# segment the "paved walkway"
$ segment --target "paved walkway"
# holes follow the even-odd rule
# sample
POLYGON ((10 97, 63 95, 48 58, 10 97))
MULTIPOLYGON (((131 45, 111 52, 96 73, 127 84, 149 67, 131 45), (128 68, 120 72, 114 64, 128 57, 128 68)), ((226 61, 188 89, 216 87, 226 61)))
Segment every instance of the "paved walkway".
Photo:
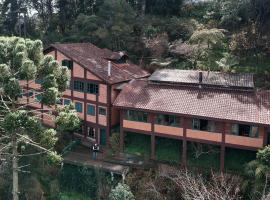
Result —
POLYGON ((85 166, 91 168, 96 168, 101 169, 107 172, 110 172, 124 176, 128 173, 130 167, 119 164, 116 164, 104 161, 103 160, 103 154, 99 152, 97 160, 93 160, 92 157, 92 153, 90 149, 82 146, 77 146, 75 149, 68 153, 64 157, 64 163, 67 163, 80 166, 85 166))

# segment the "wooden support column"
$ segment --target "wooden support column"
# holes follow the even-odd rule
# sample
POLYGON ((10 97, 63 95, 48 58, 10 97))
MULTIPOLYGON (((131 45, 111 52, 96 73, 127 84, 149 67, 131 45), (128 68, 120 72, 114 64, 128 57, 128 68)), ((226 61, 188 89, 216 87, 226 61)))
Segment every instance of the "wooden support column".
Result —
POLYGON ((124 151, 124 138, 123 123, 123 110, 120 110, 120 153, 123 153, 124 151))
POLYGON ((151 129, 151 159, 155 160, 156 158, 156 144, 154 131, 155 115, 151 113, 150 115, 151 129))
POLYGON ((263 135, 263 147, 267 146, 268 142, 268 137, 267 128, 266 127, 262 127, 263 135))
POLYGON ((183 139, 182 154, 182 166, 185 167, 187 166, 187 142, 186 138, 187 126, 187 118, 182 118, 183 120, 182 125, 183 123, 183 139))
POLYGON ((111 119, 112 115, 111 117, 112 112, 111 110, 112 106, 111 99, 112 88, 111 85, 107 85, 107 106, 108 104, 107 109, 107 122, 106 137, 106 146, 108 147, 110 144, 111 128, 111 121, 112 121, 111 119))
POLYGON ((224 172, 225 166, 225 143, 226 131, 227 123, 225 122, 223 123, 222 134, 222 140, 221 144, 220 159, 220 171, 223 172, 224 172))
MULTIPOLYGON (((87 136, 87 124, 86 126, 87 122, 87 93, 85 89, 84 94, 84 123, 83 130, 84 138, 88 137, 87 136)), ((87 77, 87 71, 84 67, 84 78, 86 81, 87 77)))
POLYGON ((156 145, 155 136, 153 133, 151 136, 151 159, 154 160, 156 159, 156 145))

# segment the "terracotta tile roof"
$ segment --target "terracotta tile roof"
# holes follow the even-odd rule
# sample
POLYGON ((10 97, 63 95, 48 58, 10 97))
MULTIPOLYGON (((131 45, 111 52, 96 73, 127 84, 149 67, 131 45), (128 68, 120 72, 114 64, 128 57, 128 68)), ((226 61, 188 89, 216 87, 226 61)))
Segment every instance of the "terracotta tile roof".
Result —
MULTIPOLYGON (((202 71, 202 83, 200 84, 216 86, 232 87, 249 88, 253 88, 254 86, 253 78, 253 74, 247 73, 225 73, 217 72, 209 71, 211 72, 206 71, 202 71)), ((189 70, 167 69, 161 69, 163 70, 158 70, 153 73, 149 78, 149 80, 159 82, 163 82, 185 84, 199 84, 199 71, 189 70)))
POLYGON ((50 47, 57 49, 65 55, 73 60, 79 64, 85 67, 100 78, 110 84, 112 84, 129 80, 149 76, 149 73, 142 69, 138 66, 129 62, 121 65, 112 62, 111 75, 112 76, 108 77, 108 58, 114 55, 115 57, 115 53, 107 49, 101 49, 90 43, 69 43, 67 44, 52 44, 50 47))
POLYGON ((144 80, 133 80, 125 87, 114 102, 114 106, 124 108, 130 108, 146 110, 157 112, 163 111, 162 112, 179 114, 216 119, 222 119, 243 122, 256 123, 261 124, 270 125, 270 91, 262 91, 258 92, 252 91, 226 90, 227 89, 209 88, 190 87, 150 84, 144 80))

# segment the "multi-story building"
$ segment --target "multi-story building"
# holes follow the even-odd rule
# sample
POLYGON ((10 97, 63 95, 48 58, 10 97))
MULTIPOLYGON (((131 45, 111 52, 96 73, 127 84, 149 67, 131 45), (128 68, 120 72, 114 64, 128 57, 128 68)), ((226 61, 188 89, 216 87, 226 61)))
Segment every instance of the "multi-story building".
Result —
MULTIPOLYGON (((182 163, 186 166, 187 158, 187 142, 193 142, 216 145, 220 147, 220 168, 224 170, 224 164, 226 148, 234 148, 250 150, 258 150, 268 144, 268 135, 270 124, 270 91, 262 90, 257 90, 254 86, 252 74, 230 74, 215 72, 202 72, 190 70, 158 70, 151 75, 138 66, 131 63, 127 54, 120 52, 113 52, 107 49, 101 49, 89 43, 79 43, 75 44, 54 44, 45 50, 45 54, 51 55, 60 63, 68 67, 71 73, 71 81, 70 88, 66 90, 59 104, 66 105, 73 102, 80 118, 84 121, 80 137, 87 139, 94 140, 103 145, 108 144, 112 127, 120 124, 120 148, 123 152, 125 132, 131 132, 138 134, 151 135, 151 157, 155 160, 156 152, 156 138, 158 137, 178 139, 182 144, 182 149, 178 151, 182 158, 182 163)), ((27 97, 23 96, 23 100, 36 109, 51 109, 39 103, 39 95, 40 85, 38 81, 30 81, 26 89, 29 90, 27 97)), ((54 126, 53 116, 42 113, 42 120, 46 125, 54 126)))
POLYGON ((120 110, 120 142, 121 149, 123 152, 125 132, 131 132, 139 134, 146 134, 151 136, 151 156, 154 160, 156 149, 156 137, 174 138, 182 142, 182 161, 185 166, 187 159, 187 142, 195 142, 220 146, 220 166, 223 171, 224 167, 225 149, 228 147, 251 150, 257 150, 263 148, 267 143, 267 131, 270 125, 270 91, 257 91, 254 87, 253 78, 253 74, 226 74, 215 72, 203 72, 184 70, 159 70, 152 74, 149 79, 133 80, 123 89, 114 102, 114 106, 120 110))
MULTIPOLYGON (((78 43, 74 44, 53 44, 43 52, 48 55, 52 55, 59 63, 70 68, 71 80, 70 88, 66 90, 59 104, 66 105, 73 102, 80 118, 83 120, 83 124, 82 131, 79 133, 86 139, 94 139, 102 145, 107 145, 111 129, 114 125, 119 124, 119 111, 111 106, 113 102, 119 93, 123 84, 133 79, 135 79, 149 76, 149 74, 138 66, 130 62, 128 55, 122 52, 113 52, 107 49, 101 49, 89 43, 78 43)), ((30 98, 31 106, 38 109, 42 108, 46 110, 45 106, 39 103, 38 98, 38 93, 40 89, 40 84, 36 81, 30 81, 28 89, 32 92, 27 96, 30 98), (35 97, 37 101, 34 100, 35 97)), ((44 114, 42 117, 43 122, 51 126, 54 126, 54 120, 51 116, 44 114)))

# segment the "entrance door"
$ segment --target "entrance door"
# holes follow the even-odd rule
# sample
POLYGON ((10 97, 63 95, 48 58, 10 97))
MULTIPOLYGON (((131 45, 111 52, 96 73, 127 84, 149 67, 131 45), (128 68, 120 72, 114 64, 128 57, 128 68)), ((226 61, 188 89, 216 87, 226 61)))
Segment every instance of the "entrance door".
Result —
POLYGON ((106 129, 100 129, 100 145, 104 145, 105 147, 106 143, 106 129))

